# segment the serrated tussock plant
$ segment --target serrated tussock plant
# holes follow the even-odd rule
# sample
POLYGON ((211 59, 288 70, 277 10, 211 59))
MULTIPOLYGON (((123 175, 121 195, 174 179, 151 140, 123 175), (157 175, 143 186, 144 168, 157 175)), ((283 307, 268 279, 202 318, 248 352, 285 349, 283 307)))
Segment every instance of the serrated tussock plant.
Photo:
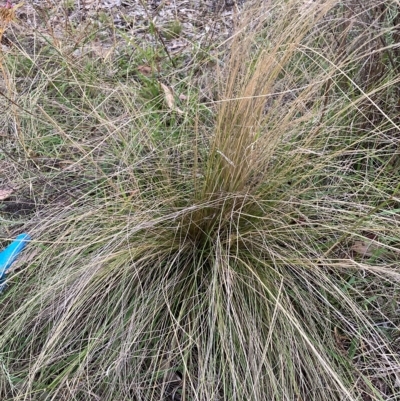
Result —
MULTIPOLYGON (((226 56, 221 58, 217 71, 219 98, 206 109, 194 101, 171 135, 148 135, 156 118, 166 118, 162 111, 144 111, 141 101, 129 103, 131 132, 125 123, 101 139, 109 147, 97 156, 98 143, 86 147, 87 153, 78 162, 89 160, 102 173, 65 208, 48 205, 38 222, 29 222, 39 250, 32 266, 19 272, 2 298, 0 350, 0 389, 3 399, 26 400, 291 400, 381 400, 398 398, 398 323, 400 238, 398 81, 398 3, 385 0, 378 10, 372 2, 332 1, 255 2, 239 14, 226 56), (104 159, 118 167, 107 173, 100 167, 104 159)), ((122 87, 119 102, 125 99, 122 87)))

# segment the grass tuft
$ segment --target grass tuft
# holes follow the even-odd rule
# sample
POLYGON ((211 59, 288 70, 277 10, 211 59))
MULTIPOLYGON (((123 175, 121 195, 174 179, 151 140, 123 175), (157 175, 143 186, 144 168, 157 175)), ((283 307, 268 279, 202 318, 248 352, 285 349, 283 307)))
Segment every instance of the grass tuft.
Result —
POLYGON ((326 1, 251 2, 237 17, 235 31, 209 73, 217 86, 217 100, 204 104, 198 66, 177 58, 174 65, 163 54, 164 42, 144 48, 133 42, 135 51, 128 55, 111 44, 101 54, 94 45, 98 28, 86 26, 72 48, 70 39, 35 34, 33 48, 16 32, 17 44, 0 60, 14 82, 7 93, 18 101, 1 119, 12 135, 1 140, 0 162, 18 166, 20 187, 28 187, 37 209, 21 223, 8 216, 7 231, 22 227, 35 237, 29 251, 37 254, 29 261, 21 262, 10 276, 8 291, 1 295, 0 393, 3 400, 318 400, 396 400, 399 396, 398 324, 400 239, 398 43, 399 5, 394 1, 326 1))

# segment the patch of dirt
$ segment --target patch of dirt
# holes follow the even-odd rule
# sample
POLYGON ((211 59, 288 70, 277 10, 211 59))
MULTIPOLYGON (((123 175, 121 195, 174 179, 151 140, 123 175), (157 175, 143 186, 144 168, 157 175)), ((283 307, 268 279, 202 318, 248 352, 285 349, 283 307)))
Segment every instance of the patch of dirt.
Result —
POLYGON ((99 28, 112 22, 113 26, 125 32, 125 38, 131 38, 154 42, 154 36, 149 32, 149 28, 152 23, 158 30, 162 30, 171 22, 179 22, 182 29, 178 37, 167 39, 169 50, 173 51, 186 46, 202 43, 205 37, 212 37, 216 41, 222 37, 226 37, 231 33, 233 16, 238 12, 245 0, 128 0, 87 0, 69 1, 47 0, 28 0, 17 11, 19 21, 33 29, 43 29, 43 23, 56 35, 62 35, 68 23, 69 24, 77 25, 95 21, 99 28))

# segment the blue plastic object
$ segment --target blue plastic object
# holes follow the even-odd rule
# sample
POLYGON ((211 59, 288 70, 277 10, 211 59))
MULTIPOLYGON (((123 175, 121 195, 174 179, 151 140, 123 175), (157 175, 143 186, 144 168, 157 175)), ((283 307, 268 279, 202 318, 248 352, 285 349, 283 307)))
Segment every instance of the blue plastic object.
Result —
POLYGON ((27 243, 31 238, 29 234, 24 233, 17 236, 15 240, 4 250, 0 254, 0 293, 4 288, 5 284, 4 284, 6 276, 7 271, 18 256, 24 248, 27 243))

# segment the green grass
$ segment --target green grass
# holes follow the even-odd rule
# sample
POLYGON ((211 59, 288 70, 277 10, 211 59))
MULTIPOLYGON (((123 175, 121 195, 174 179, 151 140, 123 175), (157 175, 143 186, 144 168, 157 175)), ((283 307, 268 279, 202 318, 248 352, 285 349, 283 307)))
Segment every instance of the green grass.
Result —
MULTIPOLYGON (((29 47, 21 32, 16 34, 16 46, 0 58, 9 83, 7 95, 17 103, 10 106, 2 97, 1 125, 9 127, 9 136, 0 137, 1 161, 14 175, 19 191, 28 190, 37 208, 23 219, 1 212, 3 242, 24 229, 34 237, 25 255, 36 253, 32 260, 21 260, 9 277, 9 288, 0 298, 0 393, 3 400, 291 400, 395 400, 398 396, 398 328, 400 236, 398 72, 398 4, 388 0, 378 9, 372 1, 362 5, 331 0, 302 7, 298 1, 255 4, 241 12, 233 37, 218 52, 212 65, 200 61, 187 64, 184 57, 176 57, 174 67, 161 42, 113 45, 104 57, 93 51, 74 52, 79 45, 70 46, 71 38, 35 37, 35 48, 29 47), (213 101, 203 93, 215 93, 213 101)), ((97 28, 88 26, 73 32, 77 43, 95 44, 97 28)), ((125 36, 114 29, 115 39, 123 42, 125 36)))

